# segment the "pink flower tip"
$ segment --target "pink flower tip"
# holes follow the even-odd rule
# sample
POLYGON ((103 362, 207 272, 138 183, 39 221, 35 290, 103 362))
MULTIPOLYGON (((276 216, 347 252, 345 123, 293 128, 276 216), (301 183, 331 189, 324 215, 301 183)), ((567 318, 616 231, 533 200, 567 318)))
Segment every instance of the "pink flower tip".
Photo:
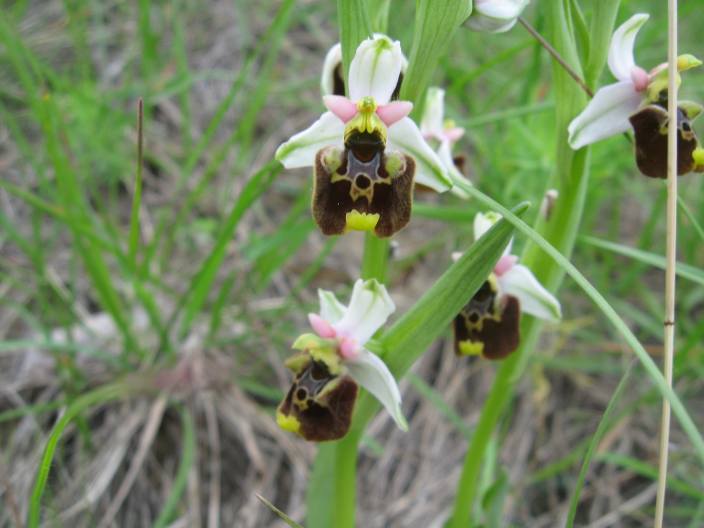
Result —
POLYGON ((343 96, 335 95, 327 95, 323 97, 323 101, 326 107, 344 123, 346 123, 352 119, 357 113, 357 108, 355 103, 343 96))
POLYGON ((352 359, 356 357, 358 353, 358 347, 357 342, 353 338, 347 337, 343 337, 340 341, 339 348, 339 352, 341 357, 346 360, 352 359))
POLYGON ((462 137, 465 131, 464 128, 458 127, 454 127, 444 131, 444 135, 445 139, 451 143, 454 143, 462 137))
POLYGON ((388 128, 405 117, 410 113, 413 107, 413 103, 406 101, 394 101, 378 107, 376 111, 377 114, 388 128))
POLYGON ((336 332, 332 325, 326 321, 321 317, 317 314, 313 313, 309 313, 308 318, 311 325, 316 334, 323 338, 327 339, 336 337, 336 332))
POLYGON ((494 273, 499 277, 503 275, 511 269, 518 261, 518 257, 514 255, 503 255, 498 261, 494 268, 494 273))

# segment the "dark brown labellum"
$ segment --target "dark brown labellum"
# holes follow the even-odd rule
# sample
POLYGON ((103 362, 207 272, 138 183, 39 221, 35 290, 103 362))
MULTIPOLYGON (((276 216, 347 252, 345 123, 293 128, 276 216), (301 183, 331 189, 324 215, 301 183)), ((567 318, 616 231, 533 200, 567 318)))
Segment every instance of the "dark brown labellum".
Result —
POLYGON ((484 282, 478 291, 457 316, 454 321, 455 351, 457 355, 481 355, 488 359, 502 359, 517 349, 520 341, 520 306, 517 298, 507 294, 497 301, 497 290, 494 280, 490 280, 484 282))
MULTIPOLYGON (((653 104, 643 108, 629 118, 635 134, 635 151, 637 166, 644 175, 654 178, 667 178, 667 148, 668 112, 661 106, 653 104)), ((694 167, 693 153, 698 144, 697 139, 692 127, 690 118, 682 108, 678 108, 678 155, 677 172, 679 176, 692 171, 694 167)))
POLYGON ((357 384, 348 376, 331 375, 325 363, 311 360, 299 370, 289 391, 277 410, 289 425, 287 429, 294 431, 306 440, 319 442, 342 438, 348 431, 358 390, 357 384))

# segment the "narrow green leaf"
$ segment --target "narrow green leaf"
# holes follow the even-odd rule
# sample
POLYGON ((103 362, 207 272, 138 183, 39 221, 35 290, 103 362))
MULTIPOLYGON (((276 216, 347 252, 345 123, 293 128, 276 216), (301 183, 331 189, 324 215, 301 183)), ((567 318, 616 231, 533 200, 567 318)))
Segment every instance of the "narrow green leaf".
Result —
POLYGON ((143 126, 144 105, 141 97, 138 102, 137 135, 137 168, 134 183, 134 191, 130 219, 130 226, 128 252, 128 259, 132 265, 133 269, 137 270, 137 250, 139 242, 140 225, 139 222, 139 214, 141 206, 142 184, 143 156, 144 133, 143 126))
POLYGON ((588 51, 588 56, 586 64, 584 68, 585 72, 585 82, 590 88, 594 88, 603 69, 607 59, 610 42, 620 3, 620 0, 593 0, 594 9, 591 21, 590 32, 590 45, 588 51))
POLYGON ((46 486, 54 455, 62 433, 72 420, 83 411, 95 405, 106 403, 124 396, 128 389, 128 385, 116 383, 101 387, 83 395, 74 400, 54 426, 46 444, 38 470, 30 500, 27 524, 28 528, 38 528, 41 518, 41 500, 46 486))
MULTIPOLYGON (((372 35, 371 22, 367 8, 367 0, 337 0, 338 20, 340 31, 340 40, 342 49, 343 65, 343 74, 346 81, 351 62, 357 47, 363 40, 372 35)), ((375 2, 378 0, 371 0, 375 2)))
POLYGON ((422 108, 422 96, 434 75, 440 57, 444 56, 457 29, 471 13, 472 7, 472 2, 467 0, 417 0, 413 42, 411 49, 408 69, 401 88, 400 99, 415 103, 414 114, 418 115, 422 108))
POLYGON ((153 524, 153 528, 163 528, 169 525, 175 514, 187 485, 189 473, 193 464, 196 446, 196 442, 193 418, 189 410, 184 407, 181 411, 182 437, 182 447, 181 460, 171 490, 161 511, 157 519, 153 524))
POLYGON ((618 401, 627 385, 631 373, 633 369, 634 364, 632 363, 622 377, 605 410, 595 432, 590 441, 570 500, 570 506, 566 523, 566 527, 573 528, 579 502, 579 498, 591 461, 598 446, 611 424, 611 416, 618 401))
MULTIPOLYGON (((617 243, 590 236, 581 236, 580 240, 592 246, 616 253, 655 267, 665 271, 666 268, 666 259, 661 255, 630 247, 617 243)), ((682 278, 704 285, 704 270, 681 262, 677 262, 676 267, 676 274, 682 278)))
POLYGON ((195 318, 201 311, 226 253, 226 249, 232 238, 239 222, 242 217, 252 205, 268 188, 283 168, 278 162, 273 160, 262 168, 246 183, 233 207, 224 222, 213 248, 190 283, 189 288, 179 306, 185 308, 180 333, 183 337, 188 332, 195 318))

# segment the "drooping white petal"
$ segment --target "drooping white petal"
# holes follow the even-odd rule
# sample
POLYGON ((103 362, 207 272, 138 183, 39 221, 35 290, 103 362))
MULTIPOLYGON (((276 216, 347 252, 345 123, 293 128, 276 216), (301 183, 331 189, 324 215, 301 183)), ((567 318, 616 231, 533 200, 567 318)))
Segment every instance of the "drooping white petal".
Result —
POLYGON ((340 303, 333 292, 326 290, 319 289, 318 292, 320 308, 320 312, 319 315, 326 321, 331 324, 337 323, 344 315, 347 308, 344 304, 340 303))
POLYGON ((334 77, 335 69, 342 61, 342 55, 341 44, 337 43, 328 51, 325 57, 321 77, 321 89, 322 95, 331 95, 334 91, 334 77))
MULTIPOLYGON (((453 182, 463 181, 467 184, 471 185, 471 182, 459 171, 454 162, 454 159, 451 152, 451 146, 449 141, 443 141, 438 149, 437 153, 440 159, 447 171, 448 175, 453 182)), ((465 191, 461 189, 458 185, 453 185, 451 192, 462 199, 468 199, 470 195, 465 191)))
POLYGON ((568 140, 571 147, 575 150, 600 140, 626 131, 631 127, 628 118, 638 109, 643 97, 636 91, 632 81, 628 80, 605 86, 598 90, 587 106, 568 126, 568 140))
POLYGON ((349 305, 342 318, 333 325, 341 336, 349 337, 355 340, 361 348, 385 322, 396 308, 384 285, 373 279, 365 281, 359 279, 355 283, 349 305))
POLYGON ((332 146, 343 147, 344 125, 340 119, 331 112, 326 112, 308 128, 294 135, 287 141, 278 147, 275 156, 287 169, 314 165, 316 153, 324 147, 332 146))
POLYGON ((410 118, 406 117, 397 122, 388 129, 388 144, 391 149, 399 150, 415 159, 416 166, 415 181, 442 193, 453 187, 446 170, 437 154, 433 151, 423 138, 420 131, 416 125, 410 118))
POLYGON ((444 101, 445 91, 437 87, 430 87, 427 92, 420 127, 422 135, 427 138, 433 136, 439 138, 443 132, 444 126, 444 101))
POLYGON ((401 397, 399 388, 393 376, 383 361, 376 355, 362 348, 354 359, 344 361, 344 363, 353 379, 378 399, 393 418, 400 429, 404 431, 409 429, 401 408, 401 397))
POLYGON ((497 33, 503 32, 508 30, 516 23, 517 19, 528 4, 530 0, 475 0, 474 9, 466 24, 471 29, 477 31, 497 33))
POLYGON ((561 307, 559 301, 541 285, 531 271, 526 267, 520 264, 516 264, 508 271, 498 278, 501 293, 511 295, 519 299, 521 310, 538 318, 555 321, 561 319, 561 307))
POLYGON ((636 64, 633 51, 635 39, 639 30, 649 18, 648 14, 639 13, 634 15, 616 29, 611 40, 608 56, 608 65, 613 75, 620 81, 631 80, 631 73, 636 64))
POLYGON ((404 60, 401 50, 400 42, 394 41, 383 35, 377 34, 373 38, 364 40, 357 49, 350 66, 348 80, 350 100, 357 101, 366 96, 372 96, 378 105, 382 105, 388 103, 399 79, 404 60))

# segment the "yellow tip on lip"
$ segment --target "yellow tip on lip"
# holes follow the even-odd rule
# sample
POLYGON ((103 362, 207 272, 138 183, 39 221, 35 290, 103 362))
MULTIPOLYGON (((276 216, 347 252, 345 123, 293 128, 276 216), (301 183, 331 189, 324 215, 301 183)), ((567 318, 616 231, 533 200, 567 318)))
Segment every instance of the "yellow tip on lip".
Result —
POLYGON ((468 340, 459 342, 459 350, 460 354, 470 356, 474 356, 481 355, 483 352, 484 344, 481 342, 475 342, 468 340))
POLYGON ((380 215, 377 213, 372 214, 368 213, 361 213, 355 209, 346 214, 346 226, 348 230, 370 231, 374 229, 379 221, 380 215))
POLYGON ((277 411, 276 416, 276 420, 278 425, 284 430, 298 434, 300 434, 300 427, 301 425, 298 419, 293 416, 284 415, 281 411, 277 411))

